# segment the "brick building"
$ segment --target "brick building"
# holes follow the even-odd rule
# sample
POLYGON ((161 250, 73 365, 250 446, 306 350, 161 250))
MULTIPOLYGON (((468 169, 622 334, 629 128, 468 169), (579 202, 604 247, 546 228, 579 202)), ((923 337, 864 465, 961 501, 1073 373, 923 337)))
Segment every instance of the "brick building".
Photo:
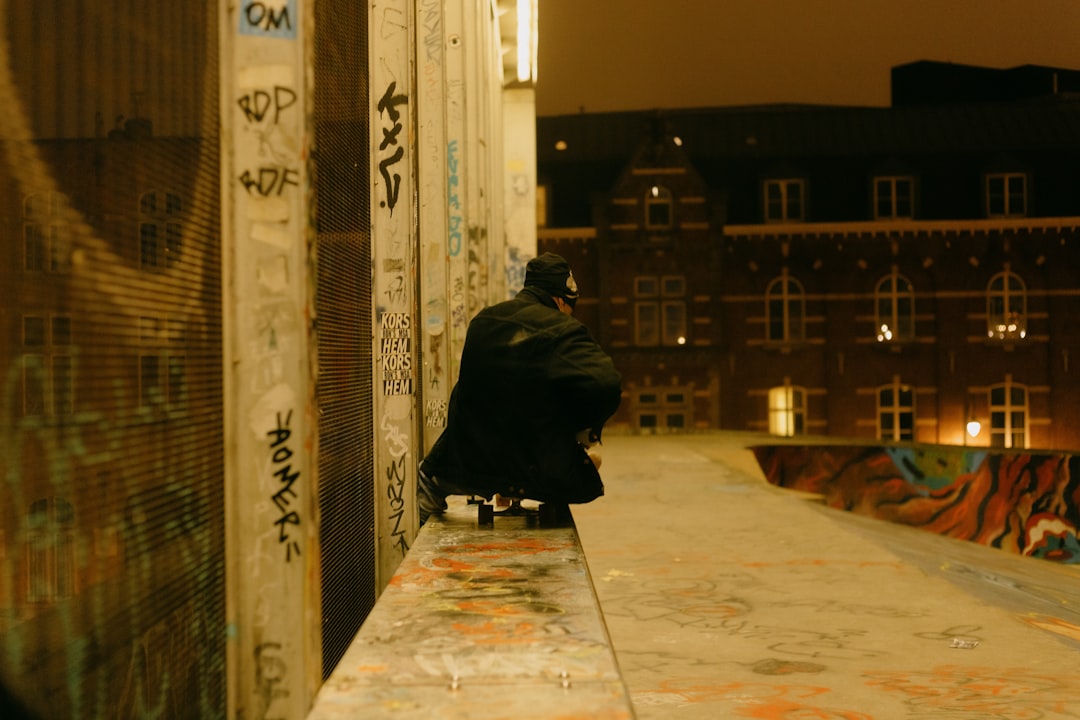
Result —
POLYGON ((646 432, 721 429, 983 446, 1067 449, 1080 446, 1080 381, 1073 366, 1080 338, 1080 97, 1080 72, 1028 66, 1001 71, 924 62, 894 68, 891 108, 796 106, 747 107, 574 115, 538 119, 539 246, 568 256, 584 291, 580 315, 612 353, 624 376, 624 399, 614 424, 646 432))

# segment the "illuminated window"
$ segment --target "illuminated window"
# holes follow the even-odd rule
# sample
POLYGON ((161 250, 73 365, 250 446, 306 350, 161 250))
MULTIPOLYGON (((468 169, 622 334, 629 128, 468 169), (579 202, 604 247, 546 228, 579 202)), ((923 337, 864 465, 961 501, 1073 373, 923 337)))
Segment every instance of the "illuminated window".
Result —
POLYGON ((989 391, 990 421, 990 443, 991 447, 1010 448, 1028 448, 1028 393, 1025 386, 1013 382, 1011 376, 1007 375, 1004 383, 992 386, 989 391))
POLYGON ((684 276, 639 276, 635 278, 635 303, 634 307, 635 325, 635 343, 639 346, 677 346, 686 344, 687 338, 686 304, 685 300, 686 288, 684 276))
POLYGON ((183 204, 179 194, 150 191, 141 195, 139 203, 139 247, 140 267, 145 270, 156 270, 176 267, 181 258, 182 249, 182 224, 183 204))
POLYGON ((987 292, 987 332, 989 338, 997 340, 1018 340, 1026 337, 1026 291, 1024 283, 1018 275, 1006 269, 1005 271, 994 276, 989 282, 987 292))
POLYGON ((798 342, 805 339, 805 295, 801 284, 796 280, 788 276, 785 268, 784 274, 770 283, 766 291, 766 323, 767 341, 774 343, 783 343, 798 342))
POLYGON ((26 542, 27 558, 27 601, 33 603, 48 603, 71 596, 74 591, 74 507, 61 498, 42 498, 32 503, 27 516, 26 542))
POLYGON ((893 384, 879 387, 877 394, 878 401, 877 410, 878 429, 877 434, 878 439, 888 441, 910 441, 914 439, 914 398, 911 386, 901 383, 898 378, 894 378, 893 384))
POLYGON ((645 228, 651 230, 663 230, 670 229, 673 224, 673 200, 672 193, 667 188, 660 186, 653 186, 646 192, 645 203, 645 228))
POLYGON ((769 389, 768 402, 768 418, 770 434, 788 437, 805 433, 806 397, 805 388, 786 385, 769 389))
POLYGON ((804 207, 805 181, 798 179, 778 179, 766 181, 764 185, 765 199, 765 218, 767 222, 779 222, 802 221, 804 217, 804 207))
POLYGON ((883 176, 874 178, 874 213, 876 219, 888 219, 911 218, 913 214, 913 179, 909 177, 897 177, 883 176))
POLYGON ((901 342, 914 340, 915 294, 910 282, 904 277, 898 274, 895 266, 890 274, 881 279, 875 287, 875 335, 878 342, 901 342))
POLYGON ((988 175, 986 179, 987 207, 988 215, 992 217, 1009 216, 1026 216, 1026 176, 1021 173, 998 173, 988 175))

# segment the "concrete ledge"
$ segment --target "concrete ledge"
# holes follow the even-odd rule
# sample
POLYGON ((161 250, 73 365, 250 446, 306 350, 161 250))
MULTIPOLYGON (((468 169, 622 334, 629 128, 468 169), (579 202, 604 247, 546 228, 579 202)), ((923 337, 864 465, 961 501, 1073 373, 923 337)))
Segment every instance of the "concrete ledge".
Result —
POLYGON ((316 698, 309 720, 352 718, 526 718, 583 717, 615 720, 634 718, 634 712, 620 674, 573 520, 553 528, 541 527, 536 516, 494 518, 494 527, 479 527, 476 508, 465 504, 463 497, 443 517, 429 520, 344 656, 316 698))

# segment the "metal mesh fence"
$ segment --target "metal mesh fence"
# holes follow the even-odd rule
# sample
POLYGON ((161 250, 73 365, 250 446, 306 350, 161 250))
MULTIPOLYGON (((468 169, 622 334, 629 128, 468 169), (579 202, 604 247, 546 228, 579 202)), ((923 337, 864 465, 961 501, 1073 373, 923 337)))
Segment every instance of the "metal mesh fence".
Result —
POLYGON ((0 5, 4 44, 0 62, 0 144, 0 253, 0 379, 0 477, 0 672, 6 685, 43 717, 213 717, 225 714, 224 540, 222 446, 222 359, 217 31, 213 3, 91 3, 38 0, 0 5))
MULTIPOLYGON (((39 717, 223 717, 226 713, 225 525, 218 10, 217 3, 36 0, 0 3, 0 254, 0 681, 0 717, 15 713, 6 695, 14 695, 39 717)), ((316 2, 315 73, 316 289, 324 675, 333 668, 375 600, 372 457, 366 6, 342 0, 316 2)))
POLYGON ((316 152, 316 207, 318 274, 316 299, 318 322, 319 481, 322 559, 323 676, 328 677, 376 600, 375 557, 371 324, 371 261, 368 165, 367 6, 347 0, 332 0, 316 4, 315 70, 316 152))

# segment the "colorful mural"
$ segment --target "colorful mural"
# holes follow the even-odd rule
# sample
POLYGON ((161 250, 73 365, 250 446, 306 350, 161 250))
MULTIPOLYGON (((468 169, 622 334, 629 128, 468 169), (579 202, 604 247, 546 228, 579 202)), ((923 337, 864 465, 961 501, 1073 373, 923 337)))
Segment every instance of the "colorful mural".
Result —
POLYGON ((1067 563, 1080 563, 1080 542, 1076 533, 1080 523, 1080 456, 1057 453, 994 452, 987 449, 817 445, 754 446, 752 450, 768 481, 776 486, 819 494, 829 506, 1021 554, 1067 563))

